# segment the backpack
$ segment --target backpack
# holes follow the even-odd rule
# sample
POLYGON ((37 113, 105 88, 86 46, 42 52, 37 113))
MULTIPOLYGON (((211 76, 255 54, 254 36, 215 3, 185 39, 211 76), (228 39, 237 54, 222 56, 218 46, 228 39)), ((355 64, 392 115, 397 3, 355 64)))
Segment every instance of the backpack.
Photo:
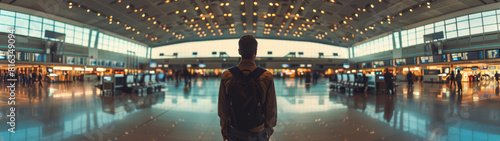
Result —
POLYGON ((229 70, 234 76, 230 83, 227 87, 227 91, 229 122, 231 126, 239 130, 243 131, 247 131, 258 126, 262 125, 264 122, 264 109, 262 105, 262 99, 263 91, 261 85, 260 87, 259 78, 266 70, 261 68, 257 68, 253 71, 245 70, 239 71, 241 69, 234 67, 229 70), (250 72, 250 75, 244 75, 243 73, 241 73, 245 71, 250 72))

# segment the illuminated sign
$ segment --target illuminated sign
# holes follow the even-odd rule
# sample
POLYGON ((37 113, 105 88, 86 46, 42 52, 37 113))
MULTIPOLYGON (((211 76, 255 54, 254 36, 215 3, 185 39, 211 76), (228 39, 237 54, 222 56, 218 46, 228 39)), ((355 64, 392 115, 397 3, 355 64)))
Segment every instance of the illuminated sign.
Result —
POLYGON ((347 68, 345 69, 350 68, 350 64, 347 62, 343 64, 343 68, 347 68))
POLYGON ((150 62, 150 68, 156 68, 157 66, 157 62, 150 62))
POLYGON ((486 57, 487 59, 500 58, 499 54, 499 50, 498 49, 496 50, 487 50, 486 53, 486 57))
POLYGON ((451 61, 458 61, 475 60, 482 59, 484 58, 483 53, 483 51, 474 51, 470 52, 454 53, 451 54, 451 61))
POLYGON ((206 66, 206 64, 201 63, 197 66, 200 68, 205 68, 206 66))

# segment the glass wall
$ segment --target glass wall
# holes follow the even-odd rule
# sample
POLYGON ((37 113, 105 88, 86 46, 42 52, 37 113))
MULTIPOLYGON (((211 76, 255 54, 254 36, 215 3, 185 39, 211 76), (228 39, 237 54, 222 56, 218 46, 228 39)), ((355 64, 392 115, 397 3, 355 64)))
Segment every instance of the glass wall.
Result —
MULTIPOLYGON (((310 42, 298 41, 267 39, 263 39, 257 38, 258 44, 257 53, 257 57, 285 57, 308 58, 328 58, 349 59, 349 53, 348 48, 324 44, 310 42)), ((226 57, 240 57, 238 50, 238 39, 222 39, 224 40, 202 41, 182 43, 152 48, 152 59, 175 58, 203 58, 226 57)))
POLYGON ((386 36, 364 43, 354 47, 354 57, 357 57, 366 55, 380 52, 385 51, 392 50, 393 48, 393 34, 386 36))
MULTIPOLYGON (((389 46, 395 45, 396 48, 400 48, 400 43, 402 48, 413 46, 424 43, 424 35, 436 33, 443 31, 444 39, 450 39, 469 36, 474 35, 478 35, 488 33, 494 33, 499 31, 500 27, 500 10, 491 10, 482 12, 470 14, 440 21, 401 31, 393 33, 395 42, 391 41, 389 46)), ((386 51, 385 47, 379 47, 383 44, 380 42, 381 38, 375 40, 355 46, 353 47, 355 52, 355 57, 358 57, 375 53, 379 52, 386 51)))
POLYGON ((101 33, 96 30, 88 29, 90 28, 81 27, 49 19, 17 12, 5 10, 0 9, 0 32, 8 33, 11 28, 15 28, 15 34, 20 35, 28 36, 30 37, 47 39, 45 36, 45 30, 66 34, 65 41, 67 43, 78 45, 85 47, 95 47, 96 42, 98 49, 101 49, 125 54, 129 51, 136 52, 136 55, 140 57, 150 57, 150 55, 147 56, 147 52, 151 48, 137 44, 109 35, 101 33), (98 34, 100 39, 96 40, 96 39, 98 34))

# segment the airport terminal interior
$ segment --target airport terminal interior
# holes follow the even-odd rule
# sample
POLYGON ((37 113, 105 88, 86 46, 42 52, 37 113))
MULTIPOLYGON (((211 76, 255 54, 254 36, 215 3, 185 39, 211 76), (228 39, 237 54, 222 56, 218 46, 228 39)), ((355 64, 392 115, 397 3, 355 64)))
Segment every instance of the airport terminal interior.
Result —
MULTIPOLYGON (((500 141, 500 135, 500 31, 500 2, 496 0, 0 0, 0 126, 0 141, 206 141, 223 141, 219 112, 220 94, 223 75, 243 60, 240 55, 238 42, 243 35, 253 35, 258 43, 254 64, 272 75, 276 96, 277 119, 274 131, 267 140, 277 141, 500 141)), ((231 126, 231 130, 243 131, 231 126)))

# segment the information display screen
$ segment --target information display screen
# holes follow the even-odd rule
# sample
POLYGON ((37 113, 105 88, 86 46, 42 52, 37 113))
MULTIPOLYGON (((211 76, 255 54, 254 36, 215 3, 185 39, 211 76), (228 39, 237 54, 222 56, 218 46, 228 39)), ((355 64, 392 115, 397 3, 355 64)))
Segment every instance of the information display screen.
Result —
POLYGON ((424 56, 420 57, 421 64, 422 63, 433 63, 434 61, 433 57, 431 56, 424 56))
POLYGON ((375 68, 384 66, 384 61, 374 61, 373 64, 374 69, 375 68))
POLYGON ((385 60, 384 63, 383 67, 384 66, 392 66, 393 62, 392 64, 392 60, 385 60))
POLYGON ((370 62, 365 62, 367 63, 362 63, 362 68, 371 68, 372 67, 372 63, 370 62))
POLYGON ((104 76, 103 79, 103 81, 107 81, 105 82, 111 81, 111 76, 104 76))
POLYGON ((200 68, 205 68, 206 66, 206 64, 202 63, 201 63, 197 66, 200 68))
POLYGON ((449 56, 451 56, 451 61, 460 61, 473 60, 484 59, 483 51, 473 51, 471 52, 454 53, 453 53, 449 56))
POLYGON ((407 63, 406 64, 406 59, 402 58, 404 59, 395 59, 396 65, 406 65, 407 63))
POLYGON ((385 76, 379 76, 378 79, 381 80, 385 80, 384 77, 385 76))
POLYGON ((350 67, 350 65, 347 61, 346 63, 343 63, 343 68, 347 68, 346 69, 350 67))
POLYGON ((130 74, 128 75, 127 75, 126 79, 126 83, 134 83, 134 75, 130 74))
POLYGON ((422 63, 433 63, 442 62, 446 62, 447 58, 446 60, 446 55, 435 55, 433 56, 424 56, 420 57, 421 64, 422 63))
POLYGON ((408 58, 404 59, 406 60, 406 64, 409 65, 416 64, 415 58, 413 57, 408 58))
POLYGON ((157 66, 157 62, 151 61, 150 64, 150 68, 156 68, 157 66))
POLYGON ((3 51, 0 51, 0 60, 6 60, 7 59, 6 54, 7 56, 7 52, 3 51))
POLYGON ((499 53, 500 50, 496 49, 498 50, 487 50, 486 53, 486 58, 489 59, 500 58, 499 53))
POLYGON ((74 64, 74 60, 75 62, 74 57, 68 57, 66 58, 67 60, 67 64, 74 64))

